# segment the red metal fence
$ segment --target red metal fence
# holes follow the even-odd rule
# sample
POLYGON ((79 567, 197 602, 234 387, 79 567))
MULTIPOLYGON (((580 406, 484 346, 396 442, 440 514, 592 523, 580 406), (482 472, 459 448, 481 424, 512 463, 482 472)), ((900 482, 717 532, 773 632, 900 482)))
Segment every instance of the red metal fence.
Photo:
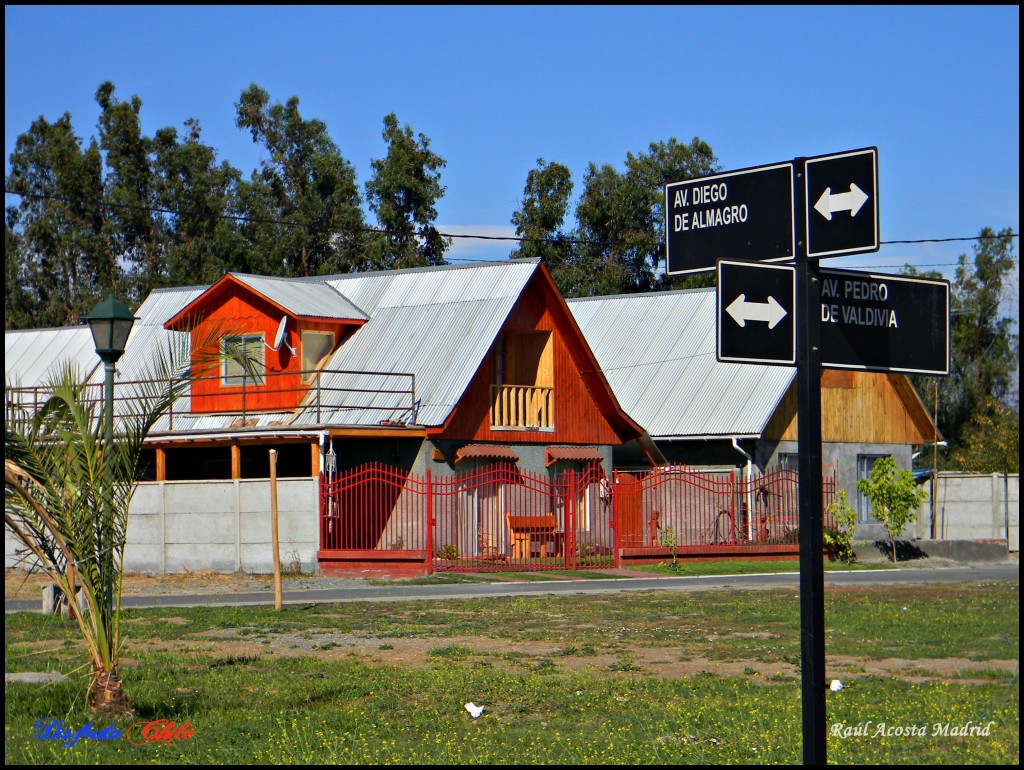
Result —
MULTIPOLYGON (((372 462, 322 481, 320 556, 324 558, 422 563, 430 571, 460 570, 473 571, 597 568, 617 567, 620 549, 702 548, 712 554, 720 546, 798 543, 797 472, 780 469, 747 479, 735 471, 714 473, 682 468, 657 469, 641 474, 616 473, 610 480, 596 464, 585 470, 547 474, 530 472, 509 464, 497 464, 452 475, 421 475, 372 462)), ((823 476, 823 508, 835 498, 834 468, 823 476)), ((831 526, 831 517, 826 513, 825 526, 831 526)))
MULTIPOLYGON (((680 547, 734 545, 747 543, 770 544, 797 543, 799 534, 798 476, 795 470, 773 470, 746 478, 735 470, 717 473, 673 467, 656 469, 643 474, 615 473, 616 516, 620 546, 626 548, 669 546, 680 547)), ((827 509, 836 496, 835 468, 828 467, 823 475, 823 506, 826 527, 835 525, 827 509)))

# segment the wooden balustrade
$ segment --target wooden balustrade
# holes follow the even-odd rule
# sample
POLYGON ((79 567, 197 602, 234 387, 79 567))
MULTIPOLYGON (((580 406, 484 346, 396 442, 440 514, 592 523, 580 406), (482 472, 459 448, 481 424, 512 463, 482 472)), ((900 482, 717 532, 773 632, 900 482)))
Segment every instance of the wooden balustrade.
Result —
POLYGON ((491 426, 495 428, 515 428, 554 429, 553 398, 553 387, 517 385, 492 385, 491 426))

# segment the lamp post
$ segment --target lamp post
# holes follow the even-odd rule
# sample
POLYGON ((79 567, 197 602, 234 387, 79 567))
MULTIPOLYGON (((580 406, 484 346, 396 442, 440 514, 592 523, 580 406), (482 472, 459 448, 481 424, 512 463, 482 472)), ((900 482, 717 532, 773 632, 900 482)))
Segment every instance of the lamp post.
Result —
MULTIPOLYGON (((136 319, 128 308, 111 293, 106 300, 99 303, 85 319, 90 325, 97 354, 104 364, 105 376, 104 407, 104 453, 112 452, 113 436, 114 381, 116 363, 124 353, 128 336, 136 319)), ((113 508, 111 480, 105 482, 103 521, 101 531, 102 541, 99 557, 99 566, 103 577, 106 596, 107 616, 104 621, 109 640, 110 625, 113 615, 112 581, 113 577, 113 508)))

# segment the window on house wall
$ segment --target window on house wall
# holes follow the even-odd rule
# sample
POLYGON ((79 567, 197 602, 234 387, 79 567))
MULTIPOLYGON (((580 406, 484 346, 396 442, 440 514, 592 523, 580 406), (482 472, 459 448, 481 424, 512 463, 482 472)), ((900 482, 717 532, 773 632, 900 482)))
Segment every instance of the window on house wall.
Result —
POLYGON ((308 331, 302 331, 302 369, 306 374, 302 375, 305 383, 313 380, 315 376, 314 371, 323 359, 331 353, 335 336, 331 332, 308 331))
POLYGON ((221 353, 233 352, 230 357, 225 357, 222 366, 222 386, 260 385, 264 383, 265 364, 263 335, 225 336, 221 342, 221 353))
MULTIPOLYGON (((857 460, 857 480, 868 479, 875 464, 878 460, 889 455, 880 454, 878 455, 858 455, 857 460)), ((860 522, 866 522, 873 518, 870 502, 864 493, 857 489, 857 506, 858 518, 860 522)))
POLYGON ((777 465, 779 470, 794 471, 798 471, 798 459, 799 457, 797 453, 778 453, 776 457, 777 465))

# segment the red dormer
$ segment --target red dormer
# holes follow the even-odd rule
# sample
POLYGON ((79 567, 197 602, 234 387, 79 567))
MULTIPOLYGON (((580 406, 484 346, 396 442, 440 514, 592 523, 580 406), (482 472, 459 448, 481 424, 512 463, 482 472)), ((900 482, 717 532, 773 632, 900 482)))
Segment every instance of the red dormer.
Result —
POLYGON ((199 356, 225 349, 230 343, 242 349, 253 366, 247 371, 233 360, 220 363, 218 371, 209 371, 192 385, 191 408, 193 413, 276 411, 294 411, 318 371, 346 337, 368 320, 367 316, 327 283, 315 280, 271 278, 228 273, 163 325, 167 330, 190 331, 194 363, 199 356))

